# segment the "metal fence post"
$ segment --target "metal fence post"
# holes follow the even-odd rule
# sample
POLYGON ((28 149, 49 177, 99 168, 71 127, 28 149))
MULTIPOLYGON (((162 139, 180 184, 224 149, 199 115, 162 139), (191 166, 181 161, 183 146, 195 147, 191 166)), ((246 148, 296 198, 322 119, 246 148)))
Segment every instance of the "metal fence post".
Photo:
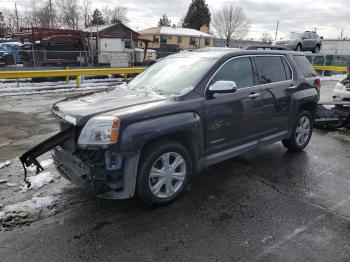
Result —
MULTIPOLYGON (((70 77, 67 75, 65 80, 67 84, 68 82, 69 84, 70 77)), ((68 65, 66 68, 67 72, 70 68, 68 65)))
POLYGON ((80 74, 79 76, 78 74, 76 77, 76 88, 80 88, 81 84, 80 80, 81 78, 80 74))
MULTIPOLYGON (((15 52, 13 52, 14 63, 15 67, 15 71, 17 71, 17 61, 15 52)), ((17 76, 16 81, 17 87, 19 87, 19 81, 17 76)))

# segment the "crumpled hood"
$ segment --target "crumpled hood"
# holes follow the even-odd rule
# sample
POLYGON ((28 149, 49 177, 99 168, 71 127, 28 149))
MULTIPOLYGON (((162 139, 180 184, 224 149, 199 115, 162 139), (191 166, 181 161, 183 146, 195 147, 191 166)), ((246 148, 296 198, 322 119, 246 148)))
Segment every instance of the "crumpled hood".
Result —
POLYGON ((124 87, 116 87, 114 90, 95 93, 76 97, 77 98, 70 98, 57 102, 53 107, 53 114, 62 119, 78 126, 84 124, 92 117, 101 114, 116 110, 127 109, 130 107, 136 108, 140 105, 140 109, 146 104, 161 101, 166 99, 166 97, 154 93, 146 92, 139 90, 128 90, 124 84, 124 87))

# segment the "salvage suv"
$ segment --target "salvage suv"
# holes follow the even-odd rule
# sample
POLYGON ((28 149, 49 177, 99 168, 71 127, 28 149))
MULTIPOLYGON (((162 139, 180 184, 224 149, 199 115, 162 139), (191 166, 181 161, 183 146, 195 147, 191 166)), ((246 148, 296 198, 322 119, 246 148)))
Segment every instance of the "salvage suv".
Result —
POLYGON ((60 120, 61 132, 45 141, 24 154, 21 158, 24 167, 35 163, 39 172, 42 168, 35 158, 51 149, 57 169, 64 177, 78 185, 93 185, 99 197, 109 199, 125 199, 136 195, 150 205, 160 205, 170 202, 181 194, 192 175, 206 167, 280 140, 289 151, 298 152, 307 146, 312 135, 314 114, 319 97, 320 80, 305 56, 301 53, 289 51, 261 51, 231 50, 199 52, 184 52, 164 58, 130 81, 107 91, 83 95, 58 102, 53 106, 52 113, 60 120))

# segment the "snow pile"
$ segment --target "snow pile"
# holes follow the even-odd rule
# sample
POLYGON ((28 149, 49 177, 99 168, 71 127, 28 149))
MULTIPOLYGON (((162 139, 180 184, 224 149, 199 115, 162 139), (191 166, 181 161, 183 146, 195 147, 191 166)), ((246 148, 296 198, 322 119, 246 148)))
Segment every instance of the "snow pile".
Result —
MULTIPOLYGON (((46 159, 48 160, 44 160, 40 162, 40 165, 44 168, 46 168, 52 165, 53 163, 53 159, 46 159)), ((31 172, 35 172, 36 170, 36 166, 34 165, 30 165, 32 166, 28 167, 28 171, 31 172)))
POLYGON ((348 76, 345 74, 340 74, 338 75, 326 76, 322 76, 319 78, 323 81, 340 81, 346 78, 348 76))
POLYGON ((54 176, 49 172, 43 172, 35 176, 28 177, 28 179, 27 179, 30 183, 31 184, 29 188, 28 188, 26 183, 22 184, 21 187, 21 192, 23 193, 28 191, 34 189, 34 190, 39 189, 45 185, 49 184, 49 183, 53 182, 54 178, 54 176))
POLYGON ((34 221, 42 217, 46 217, 51 215, 54 211, 53 207, 58 198, 51 196, 45 196, 43 197, 33 197, 32 199, 14 204, 5 206, 1 212, 0 210, 0 224, 4 227, 8 227, 13 226, 17 224, 23 224, 34 221))
POLYGON ((7 160, 9 161, 7 161, 0 163, 0 169, 4 168, 5 167, 10 165, 11 163, 11 161, 7 160))

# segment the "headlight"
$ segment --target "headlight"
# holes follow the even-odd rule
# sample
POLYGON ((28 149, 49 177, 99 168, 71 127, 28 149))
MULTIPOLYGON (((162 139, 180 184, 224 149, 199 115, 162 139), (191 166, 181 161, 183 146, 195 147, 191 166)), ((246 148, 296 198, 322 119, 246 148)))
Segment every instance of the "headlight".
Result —
POLYGON ((118 139, 119 127, 119 119, 114 116, 98 116, 92 118, 87 122, 82 131, 79 137, 78 142, 79 145, 106 145, 116 143, 118 139))

